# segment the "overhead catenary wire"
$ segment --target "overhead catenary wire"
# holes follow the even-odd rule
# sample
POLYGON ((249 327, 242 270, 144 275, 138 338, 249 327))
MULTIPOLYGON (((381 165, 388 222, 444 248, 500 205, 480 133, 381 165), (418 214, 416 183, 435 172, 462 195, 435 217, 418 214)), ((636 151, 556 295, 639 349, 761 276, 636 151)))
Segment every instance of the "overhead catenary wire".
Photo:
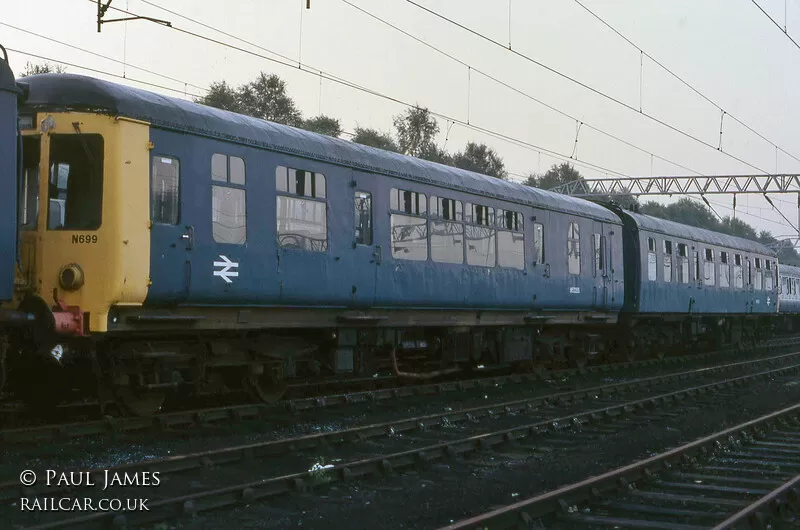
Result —
POLYGON ((641 112, 635 107, 618 98, 573 77, 532 57, 517 50, 508 48, 500 42, 486 35, 413 0, 404 0, 408 3, 436 17, 477 37, 501 48, 566 80, 581 87, 594 94, 615 104, 638 114, 697 143, 724 154, 730 158, 750 167, 764 174, 770 174, 769 172, 729 152, 717 149, 714 145, 659 118, 646 112, 641 112))
POLYGON ((178 89, 130 77, 108 72, 106 71, 50 57, 19 49, 7 47, 6 50, 45 61, 51 62, 107 76, 125 80, 160 89, 187 95, 196 98, 201 98, 201 95, 187 92, 183 89, 178 89))
POLYGON ((735 116, 692 84, 679 75, 673 70, 646 51, 599 15, 584 4, 582 0, 572 0, 593 17, 638 51, 639 51, 641 56, 646 57, 651 61, 708 103, 717 108, 721 113, 739 124, 753 134, 795 160, 800 162, 799 158, 778 145, 761 133, 735 116))
MULTIPOLYGON (((139 66, 84 48, 23 28, 0 21, 0 26, 2 26, 52 42, 90 55, 114 62, 115 63, 159 77, 204 91, 208 91, 208 88, 197 85, 192 83, 188 83, 182 80, 139 66)), ((126 78, 124 71, 122 78, 126 78)))
MULTIPOLYGON (((256 44, 166 8, 145 0, 139 0, 142 2, 197 24, 266 52, 274 56, 272 57, 217 39, 175 26, 159 26, 165 29, 175 31, 281 65, 310 75, 323 77, 328 80, 377 97, 411 108, 416 108, 417 105, 358 84, 307 64, 302 63, 256 44)), ((442 113, 429 110, 430 114, 438 118, 451 121, 470 129, 535 152, 541 152, 556 159, 583 167, 619 176, 630 176, 625 173, 585 161, 570 160, 569 155, 550 149, 483 127, 465 121, 442 113)), ((112 5, 108 8, 131 16, 139 16, 138 14, 112 5)), ((86 0, 93 4, 94 0, 86 0)))
POLYGON ((670 159, 654 153, 631 142, 593 125, 550 104, 480 69, 460 59, 438 47, 384 19, 362 7, 355 4, 348 0, 342 0, 343 3, 386 25, 417 42, 467 68, 469 72, 474 72, 556 113, 575 122, 581 122, 583 126, 611 139, 684 170, 700 176, 706 176, 702 173, 670 159))
MULTIPOLYGON (((321 77, 354 89, 412 108, 417 106, 388 95, 357 84, 306 64, 299 63, 295 60, 207 24, 191 18, 147 0, 139 0, 144 3, 254 47, 285 60, 283 61, 254 52, 216 39, 174 26, 167 28, 257 57, 313 75, 321 77)), ((442 119, 449 120, 464 127, 533 151, 540 154, 544 153, 562 161, 623 177, 629 175, 584 161, 570 160, 569 156, 534 144, 439 113, 430 110, 432 115, 442 119)), ((766 174, 767 172, 740 159, 729 153, 723 153, 732 158, 738 160, 766 174)), ((701 173, 654 155, 660 159, 697 174, 701 173)), ((686 136, 692 136, 668 124, 663 124, 668 128, 673 129, 686 136)), ((653 154, 617 137, 617 140, 648 153, 653 154)), ((111 6, 111 9, 131 15, 137 14, 111 6)), ((660 122, 657 118, 647 116, 652 120, 660 122)), ((775 222, 764 217, 763 219, 770 222, 775 222)), ((583 124, 596 130, 596 128, 583 124)), ((705 145, 710 145, 700 140, 705 145)))

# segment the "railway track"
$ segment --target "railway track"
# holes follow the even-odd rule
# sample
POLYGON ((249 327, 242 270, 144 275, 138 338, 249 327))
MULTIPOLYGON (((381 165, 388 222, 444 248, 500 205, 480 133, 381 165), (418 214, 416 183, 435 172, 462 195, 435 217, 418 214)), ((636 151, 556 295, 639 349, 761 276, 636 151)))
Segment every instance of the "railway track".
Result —
POLYGON ((447 526, 446 530, 532 528, 564 529, 591 528, 643 528, 673 530, 760 528, 798 528, 800 522, 800 403, 718 432, 682 446, 589 479, 447 526))
MULTIPOLYGON (((575 445, 586 443, 601 434, 627 428, 636 423, 674 420, 687 407, 703 407, 708 400, 725 400, 740 392, 742 386, 798 373, 800 363, 787 366, 719 379, 686 388, 685 382, 737 369, 733 367, 697 370, 577 391, 489 405, 472 409, 426 416, 332 432, 177 456, 111 468, 83 470, 100 481, 100 474, 145 471, 162 473, 162 487, 146 493, 159 496, 150 500, 148 512, 100 513, 79 517, 47 520, 47 513, 43 515, 40 528, 103 528, 112 522, 117 525, 149 524, 238 504, 247 504, 280 494, 309 490, 341 481, 359 481, 397 471, 425 466, 440 460, 464 457, 506 447, 514 451, 535 451, 547 444, 557 447, 564 443, 575 445), (326 455, 327 461, 318 460, 309 469, 309 450, 326 455)), ((7 504, 26 496, 64 494, 59 488, 25 489, 15 480, 0 484, 0 500, 7 504)), ((73 490, 68 495, 77 497, 85 493, 73 490)))
MULTIPOLYGON (((276 414, 287 413, 293 414, 316 410, 363 404, 370 405, 408 399, 440 396, 455 392, 467 392, 512 385, 522 386, 547 380, 578 377, 609 376, 622 373, 627 378, 638 372, 665 367, 679 367, 702 364, 720 358, 729 360, 766 352, 777 354, 791 351, 800 345, 800 337, 788 337, 769 341, 753 349, 737 354, 731 350, 723 350, 704 354, 608 364, 530 374, 515 374, 409 386, 388 385, 387 381, 363 382, 380 387, 356 392, 291 399, 274 405, 256 404, 237 404, 218 407, 167 412, 151 417, 105 417, 101 419, 84 421, 69 421, 70 413, 68 409, 59 410, 58 416, 66 419, 61 422, 4 429, 0 431, 0 441, 10 444, 47 442, 93 436, 117 436, 125 434, 170 431, 274 418, 276 414)), ((78 404, 78 408, 85 413, 88 404, 78 404)), ((309 388, 330 388, 313 384, 309 388)), ((14 414, 19 415, 23 410, 16 408, 14 414)))

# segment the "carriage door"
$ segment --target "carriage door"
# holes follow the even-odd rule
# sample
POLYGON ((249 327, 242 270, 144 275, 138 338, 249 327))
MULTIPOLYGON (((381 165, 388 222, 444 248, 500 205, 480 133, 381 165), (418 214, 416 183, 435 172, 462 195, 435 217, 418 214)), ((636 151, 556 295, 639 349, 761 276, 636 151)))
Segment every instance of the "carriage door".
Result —
POLYGON ((610 280, 609 282, 607 237, 605 234, 605 227, 604 223, 594 221, 593 225, 592 244, 593 266, 593 275, 594 279, 593 286, 594 293, 593 300, 594 306, 599 309, 607 309, 609 300, 610 280))
POLYGON ((351 190, 347 202, 350 208, 349 220, 345 232, 351 234, 349 254, 350 258, 345 264, 348 269, 346 275, 350 280, 345 285, 348 290, 349 306, 356 308, 367 308, 372 306, 374 302, 378 268, 381 264, 383 256, 383 246, 376 241, 376 232, 374 228, 377 194, 374 186, 375 180, 372 176, 358 171, 353 171, 352 185, 346 189, 351 190))
MULTIPOLYGON (((151 131, 151 139, 157 147, 151 152, 150 163, 151 252, 150 265, 151 285, 148 292, 148 300, 153 303, 167 304, 184 302, 189 297, 192 269, 191 257, 195 238, 195 229, 191 220, 193 209, 186 207, 187 199, 182 177, 188 169, 186 163, 191 157, 182 156, 183 150, 172 140, 167 137, 159 138, 159 131, 151 131)), ((195 204, 189 201, 189 205, 195 204)))

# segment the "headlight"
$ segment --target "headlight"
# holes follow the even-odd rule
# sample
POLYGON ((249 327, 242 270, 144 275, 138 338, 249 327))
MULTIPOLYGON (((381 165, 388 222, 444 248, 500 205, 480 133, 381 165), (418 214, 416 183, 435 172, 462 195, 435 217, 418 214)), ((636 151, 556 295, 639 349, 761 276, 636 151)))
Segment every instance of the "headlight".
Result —
POLYGON ((59 273, 59 283, 64 290, 73 291, 78 289, 84 284, 84 275, 82 269, 78 264, 72 263, 62 267, 59 273))

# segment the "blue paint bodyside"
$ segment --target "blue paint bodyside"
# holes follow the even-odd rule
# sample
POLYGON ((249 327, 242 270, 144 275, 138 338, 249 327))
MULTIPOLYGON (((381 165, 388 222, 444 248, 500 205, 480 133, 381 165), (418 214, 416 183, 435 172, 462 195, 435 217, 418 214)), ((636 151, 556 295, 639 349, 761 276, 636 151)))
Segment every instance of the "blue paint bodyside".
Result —
POLYGON ((0 301, 10 300, 13 293, 14 275, 18 236, 17 225, 17 180, 18 168, 17 159, 19 151, 17 113, 17 99, 19 94, 12 71, 4 59, 0 56, 0 301))
POLYGON ((754 265, 756 257, 775 262, 776 256, 774 251, 756 242, 631 212, 624 212, 626 256, 626 269, 628 284, 624 311, 633 313, 712 314, 776 313, 778 292, 774 263, 771 272, 773 276, 772 289, 757 290, 747 284, 747 259, 754 265), (678 246, 681 242, 688 246, 689 277, 688 283, 677 282, 678 246), (723 251, 729 253, 730 287, 720 287, 720 255, 723 251), (707 285, 704 280, 705 270, 705 249, 712 249, 714 253, 714 285, 707 285), (733 269, 733 261, 736 254, 742 255, 743 288, 735 288, 733 269), (670 282, 665 281, 665 262, 664 240, 672 241, 673 247, 670 282), (655 280, 650 279, 648 267, 648 238, 655 238, 655 280), (700 277, 695 275, 694 252, 699 255, 700 277))
POLYGON ((538 208, 419 183, 410 184, 403 179, 194 135, 186 135, 161 129, 152 129, 153 156, 168 156, 180 160, 180 220, 177 226, 155 224, 152 229, 151 284, 147 300, 148 304, 290 306, 472 308, 492 309, 553 310, 599 309, 614 312, 620 308, 623 300, 621 226, 609 221, 547 210, 544 203, 538 208), (418 192, 485 204, 497 208, 513 208, 521 212, 529 225, 525 231, 526 269, 522 270, 400 260, 391 257, 389 199, 391 187, 410 188, 418 192), (327 192, 328 252, 315 252, 277 247, 275 172, 277 166, 297 167, 325 174, 327 192), (247 241, 245 245, 218 244, 212 236, 210 162, 214 152, 243 158, 246 166, 247 241), (353 246, 353 190, 373 193, 374 245, 353 246), (581 226, 582 276, 568 276, 566 255, 568 224, 573 220, 581 226), (545 263, 533 265, 532 217, 545 226, 545 263), (604 270, 594 271, 592 233, 604 234, 609 242, 604 270), (213 262, 222 260, 221 255, 238 264, 238 277, 230 284, 213 275, 213 262), (181 236, 190 232, 194 233, 192 249, 181 236))
MULTIPOLYGON (((796 293, 789 293, 784 286, 780 294, 780 313, 800 313, 800 290, 796 293)), ((800 281, 800 267, 785 265, 780 265, 779 270, 779 275, 781 279, 780 285, 785 286, 784 280, 791 278, 800 281)))

